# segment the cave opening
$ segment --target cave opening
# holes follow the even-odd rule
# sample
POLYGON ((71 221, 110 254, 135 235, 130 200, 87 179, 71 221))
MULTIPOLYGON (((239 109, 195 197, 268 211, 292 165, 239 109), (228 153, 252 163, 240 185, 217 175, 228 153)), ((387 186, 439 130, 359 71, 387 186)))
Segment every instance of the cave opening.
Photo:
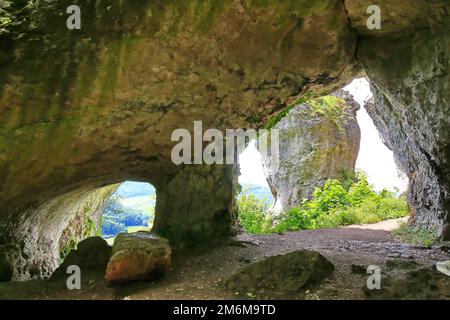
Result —
MULTIPOLYGON (((391 150, 387 147, 367 110, 373 103, 373 96, 368 78, 357 78, 343 88, 335 94, 344 99, 352 110, 346 116, 344 126, 335 121, 336 116, 332 119, 325 113, 320 116, 316 113, 306 120, 302 118, 305 114, 299 105, 293 109, 274 127, 280 130, 281 139, 280 148, 280 163, 275 170, 273 164, 258 152, 256 141, 252 141, 240 156, 240 173, 239 180, 241 191, 238 197, 238 216, 245 229, 251 233, 269 233, 277 231, 287 231, 266 226, 284 224, 283 219, 290 215, 309 215, 301 212, 305 206, 324 205, 324 196, 329 197, 326 201, 342 203, 338 210, 333 204, 326 209, 326 214, 334 218, 327 217, 314 224, 305 223, 297 218, 289 222, 288 231, 338 227, 347 225, 372 224, 388 220, 392 222, 389 228, 393 230, 406 226, 410 213, 407 202, 408 178, 398 165, 391 150), (353 203, 355 194, 359 194, 360 199, 353 203), (258 215, 258 211, 263 212, 265 216, 258 215), (297 129, 303 126, 307 129, 297 129)), ((335 101, 327 96, 324 100, 335 101)))
POLYGON ((126 181, 121 183, 117 189, 106 201, 102 212, 102 216, 100 220, 101 235, 111 246, 118 233, 130 233, 140 231, 151 231, 155 215, 156 195, 156 189, 148 182, 126 181))

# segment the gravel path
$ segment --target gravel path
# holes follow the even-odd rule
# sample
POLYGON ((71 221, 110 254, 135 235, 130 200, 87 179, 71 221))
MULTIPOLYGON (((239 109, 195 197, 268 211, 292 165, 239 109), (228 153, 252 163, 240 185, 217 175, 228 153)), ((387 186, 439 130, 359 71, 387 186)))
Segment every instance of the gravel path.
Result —
POLYGON ((108 287, 99 275, 84 275, 82 290, 70 291, 66 288, 64 283, 52 283, 40 280, 21 283, 0 283, 0 299, 160 299, 216 299, 247 298, 245 293, 230 292, 224 289, 222 283, 229 275, 252 262, 257 261, 265 257, 289 252, 301 249, 308 249, 318 251, 330 260, 335 265, 336 271, 319 286, 299 294, 283 297, 289 299, 366 299, 364 293, 361 289, 366 282, 368 275, 351 273, 351 265, 377 265, 381 267, 390 259, 399 259, 413 261, 426 266, 432 266, 438 261, 450 260, 450 253, 438 247, 429 249, 400 242, 385 229, 389 229, 399 221, 371 225, 370 229, 366 226, 355 226, 343 228, 293 232, 282 235, 240 235, 226 245, 201 252, 187 252, 173 257, 173 266, 164 278, 155 283, 140 282, 122 287, 108 287))

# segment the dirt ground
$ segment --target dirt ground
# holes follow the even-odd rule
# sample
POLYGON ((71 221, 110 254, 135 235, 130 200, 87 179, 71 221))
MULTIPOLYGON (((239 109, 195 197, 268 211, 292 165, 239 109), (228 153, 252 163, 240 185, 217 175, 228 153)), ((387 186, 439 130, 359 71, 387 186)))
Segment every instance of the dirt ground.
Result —
MULTIPOLYGON (((172 267, 165 277, 155 282, 141 282, 119 287, 108 286, 100 275, 83 275, 82 290, 68 290, 64 283, 39 280, 23 282, 0 283, 0 299, 123 299, 127 300, 164 299, 233 299, 276 298, 270 296, 256 297, 243 292, 231 292, 226 290, 223 285, 224 280, 234 272, 247 265, 268 256, 276 255, 302 249, 317 250, 335 265, 335 272, 318 286, 294 295, 281 297, 287 299, 366 299, 365 295, 361 288, 366 282, 368 275, 351 273, 351 265, 376 265, 382 267, 388 259, 401 259, 416 262, 430 267, 438 261, 450 260, 450 253, 436 247, 429 249, 400 242, 389 231, 398 220, 383 225, 357 226, 343 228, 293 232, 282 235, 240 235, 225 245, 201 252, 192 252, 174 255, 172 267)), ((442 298, 450 298, 450 291, 448 296, 442 298)))

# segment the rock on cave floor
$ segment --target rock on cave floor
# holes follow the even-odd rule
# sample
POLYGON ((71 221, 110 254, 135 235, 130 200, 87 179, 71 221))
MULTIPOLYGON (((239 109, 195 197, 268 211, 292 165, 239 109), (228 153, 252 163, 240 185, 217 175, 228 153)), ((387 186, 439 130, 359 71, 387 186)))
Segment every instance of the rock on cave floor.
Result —
MULTIPOLYGON (((362 289, 369 275, 352 273, 352 265, 376 265, 383 267, 388 260, 395 259, 410 261, 429 267, 439 261, 450 260, 450 254, 437 247, 428 249, 400 242, 387 231, 356 228, 333 229, 293 232, 282 235, 240 235, 228 244, 208 251, 179 254, 174 256, 172 267, 165 277, 154 283, 141 282, 119 287, 108 286, 100 275, 84 275, 81 290, 68 291, 64 284, 40 280, 26 282, 0 283, 0 299, 124 299, 128 300, 139 299, 248 299, 247 293, 228 292, 224 289, 223 282, 229 275, 252 262, 257 261, 265 257, 289 252, 301 249, 306 249, 318 251, 332 262, 337 270, 319 285, 304 292, 280 297, 267 295, 256 298, 309 299, 367 299, 362 289)), ((444 279, 446 288, 450 288, 450 278, 444 279)), ((439 298, 450 299, 450 289, 448 292, 439 298)))

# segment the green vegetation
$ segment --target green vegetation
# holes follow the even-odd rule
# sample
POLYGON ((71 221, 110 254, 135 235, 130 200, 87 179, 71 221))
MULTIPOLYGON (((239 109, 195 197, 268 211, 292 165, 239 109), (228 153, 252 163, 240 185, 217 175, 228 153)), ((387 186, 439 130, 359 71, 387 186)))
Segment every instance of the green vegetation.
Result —
POLYGON ((289 106, 281 112, 277 114, 268 121, 264 127, 266 129, 271 129, 275 127, 289 112, 290 110, 299 105, 302 104, 308 103, 312 98, 313 100, 313 95, 310 93, 308 93, 303 96, 298 99, 297 99, 295 103, 289 106))
POLYGON ((66 244, 64 248, 60 251, 60 260, 61 262, 65 260, 65 259, 72 250, 76 250, 77 249, 78 241, 75 239, 70 239, 66 244))
POLYGON ((271 233, 273 232, 273 223, 274 223, 272 215, 267 214, 269 206, 267 204, 265 200, 261 200, 253 194, 245 193, 238 198, 238 216, 241 223, 244 227, 247 232, 252 233, 260 234, 271 233))
MULTIPOLYGON (((102 217, 102 234, 105 238, 109 238, 113 237, 120 232, 127 232, 128 227, 138 226, 140 229, 150 225, 154 215, 154 210, 153 206, 148 206, 145 211, 134 208, 126 207, 121 203, 121 196, 113 195, 107 201, 102 217)), ((149 196, 145 196, 150 205, 152 198, 149 196)))
POLYGON ((11 3, 8 1, 0 1, 0 35, 10 33, 9 29, 13 23, 13 19, 15 18, 9 11, 11 11, 11 3))
POLYGON ((291 209, 276 216, 268 212, 268 207, 265 201, 260 200, 254 196, 245 194, 238 199, 239 210, 238 215, 241 223, 247 232, 260 234, 275 233, 281 233, 289 231, 321 229, 322 228, 333 228, 346 225, 375 223, 384 220, 405 217, 410 213, 405 199, 396 198, 391 192, 384 190, 379 193, 375 192, 372 186, 368 183, 367 178, 364 174, 360 173, 355 177, 349 177, 343 182, 336 180, 330 180, 321 188, 316 189, 312 200, 304 200, 301 206, 291 209))
POLYGON ((405 242, 421 246, 430 247, 435 241, 439 236, 434 232, 425 228, 416 227, 410 226, 404 223, 399 229, 393 232, 399 239, 405 242))
POLYGON ((307 110, 310 116, 318 115, 323 116, 328 119, 335 124, 338 128, 342 128, 342 127, 345 122, 346 118, 346 114, 349 108, 345 100, 339 98, 334 96, 328 96, 318 97, 311 93, 307 93, 307 94, 299 98, 296 102, 285 109, 273 117, 266 123, 265 128, 270 129, 274 127, 295 107, 302 104, 307 104, 310 106, 310 110, 307 110))
POLYGON ((349 108, 345 100, 339 98, 334 96, 325 96, 316 99, 312 99, 307 102, 311 108, 311 112, 316 115, 322 115, 335 124, 338 128, 342 128, 345 123, 346 117, 346 113, 349 108))
POLYGON ((134 233, 142 231, 150 232, 152 228, 151 226, 132 226, 127 228, 127 233, 134 233))

